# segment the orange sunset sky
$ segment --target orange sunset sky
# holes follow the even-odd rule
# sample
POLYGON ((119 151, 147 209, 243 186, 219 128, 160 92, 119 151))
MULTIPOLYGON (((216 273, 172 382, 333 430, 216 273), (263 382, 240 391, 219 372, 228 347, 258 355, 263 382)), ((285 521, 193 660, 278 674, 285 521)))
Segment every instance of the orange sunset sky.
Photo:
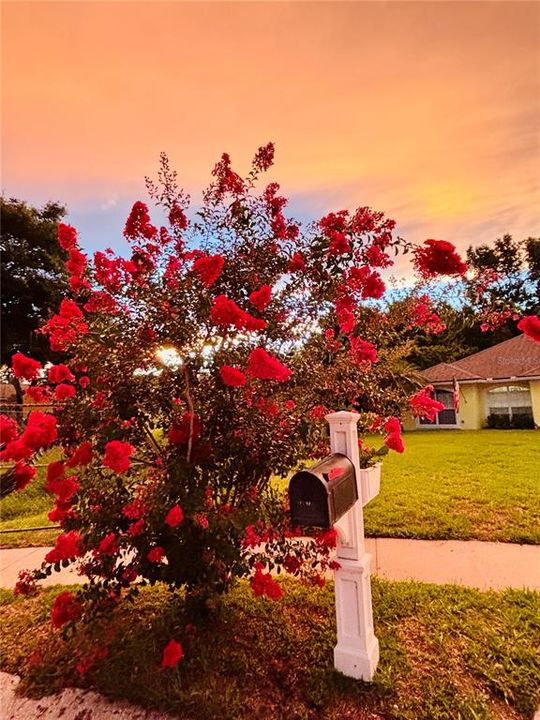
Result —
POLYGON ((511 232, 518 238, 539 234, 540 118, 540 3, 519 2, 296 2, 195 2, 12 2, 2 3, 2 187, 4 194, 39 203, 52 199, 68 204, 70 221, 80 228, 86 248, 120 247, 124 217, 134 200, 145 197, 143 177, 156 171, 159 152, 165 149, 187 188, 197 198, 222 150, 230 153, 236 170, 245 171, 257 146, 273 139, 277 145, 276 165, 269 179, 280 181, 295 216, 310 219, 332 209, 370 205, 397 219, 399 233, 416 242, 431 237, 450 240, 461 248, 511 232))

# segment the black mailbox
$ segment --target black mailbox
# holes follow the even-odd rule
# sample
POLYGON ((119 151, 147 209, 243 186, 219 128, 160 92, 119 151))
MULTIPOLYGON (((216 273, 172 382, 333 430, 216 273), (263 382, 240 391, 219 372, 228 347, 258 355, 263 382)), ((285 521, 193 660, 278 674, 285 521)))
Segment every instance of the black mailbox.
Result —
POLYGON ((358 498, 358 493, 354 466, 347 456, 340 454, 332 454, 310 468, 299 471, 291 479, 289 485, 289 498, 293 526, 329 528, 352 507, 358 498))

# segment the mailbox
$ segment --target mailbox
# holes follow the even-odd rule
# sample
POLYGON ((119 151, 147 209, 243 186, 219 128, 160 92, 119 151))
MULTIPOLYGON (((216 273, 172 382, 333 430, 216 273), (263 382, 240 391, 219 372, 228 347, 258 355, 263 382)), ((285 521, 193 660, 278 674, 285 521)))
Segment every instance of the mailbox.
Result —
POLYGON ((310 468, 299 471, 291 479, 289 485, 289 497, 292 520, 293 526, 329 528, 352 507, 358 498, 358 493, 354 466, 347 456, 337 453, 328 456, 310 468))

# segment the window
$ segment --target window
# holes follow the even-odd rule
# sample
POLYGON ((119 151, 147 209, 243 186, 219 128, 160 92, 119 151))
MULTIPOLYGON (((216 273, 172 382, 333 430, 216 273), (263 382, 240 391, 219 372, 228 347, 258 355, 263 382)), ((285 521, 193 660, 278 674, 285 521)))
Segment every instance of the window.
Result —
POLYGON ((490 389, 487 393, 487 415, 507 416, 511 420, 517 416, 528 416, 532 417, 532 406, 529 385, 502 385, 490 389))
POLYGON ((455 426, 457 423, 457 417, 454 405, 454 401, 453 392, 448 390, 435 390, 435 399, 442 403, 444 405, 444 409, 439 412, 434 421, 419 418, 419 424, 425 426, 430 426, 434 427, 441 426, 455 426))

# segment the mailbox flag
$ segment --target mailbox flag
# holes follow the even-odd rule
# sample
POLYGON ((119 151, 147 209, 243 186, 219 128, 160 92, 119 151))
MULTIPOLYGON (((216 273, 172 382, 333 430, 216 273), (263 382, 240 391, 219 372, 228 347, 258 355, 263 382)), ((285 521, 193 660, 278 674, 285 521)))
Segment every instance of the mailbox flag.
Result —
POLYGON ((459 412, 460 400, 460 389, 459 384, 455 377, 453 379, 453 398, 454 408, 456 413, 459 412))

